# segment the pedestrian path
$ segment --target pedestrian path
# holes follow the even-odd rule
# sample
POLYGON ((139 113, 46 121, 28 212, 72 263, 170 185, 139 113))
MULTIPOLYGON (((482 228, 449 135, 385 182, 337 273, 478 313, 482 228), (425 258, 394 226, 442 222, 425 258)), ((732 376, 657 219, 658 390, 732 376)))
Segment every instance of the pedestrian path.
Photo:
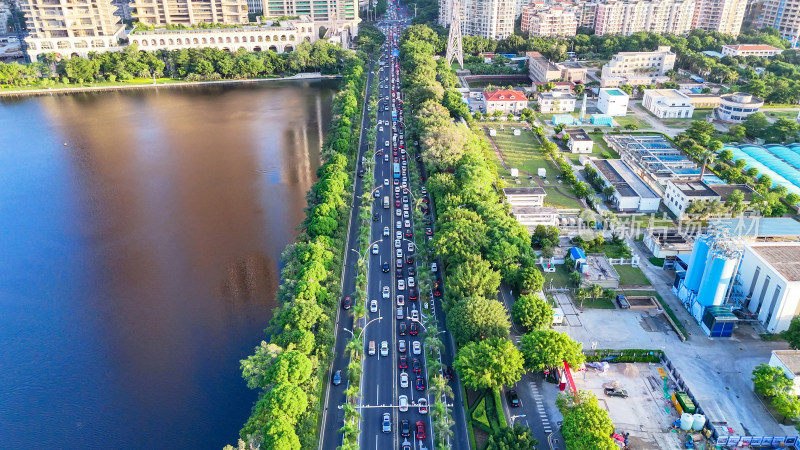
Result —
POLYGON ((546 435, 552 432, 552 428, 547 415, 544 405, 543 401, 543 397, 539 391, 538 387, 535 382, 530 382, 529 385, 534 399, 536 404, 536 409, 542 423, 543 429, 546 435))

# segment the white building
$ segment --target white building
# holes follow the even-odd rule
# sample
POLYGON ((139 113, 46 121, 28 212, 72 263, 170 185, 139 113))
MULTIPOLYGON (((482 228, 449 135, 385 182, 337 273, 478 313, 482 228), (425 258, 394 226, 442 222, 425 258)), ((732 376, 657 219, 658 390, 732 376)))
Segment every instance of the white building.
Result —
POLYGON ((346 48, 349 38, 358 34, 358 25, 361 20, 358 14, 358 0, 352 0, 299 1, 289 0, 262 0, 264 16, 275 19, 286 17, 308 17, 314 23, 316 30, 323 26, 332 34, 341 35, 339 41, 346 48))
POLYGON ((176 25, 192 26, 201 23, 212 23, 236 25, 248 24, 248 8, 246 0, 134 0, 135 15, 139 22, 151 26, 176 25))
POLYGON ((492 114, 496 111, 500 111, 505 114, 519 114, 529 104, 526 96, 523 92, 514 90, 496 90, 494 91, 484 91, 484 98, 487 114, 492 114))
POLYGON ((657 212, 661 201, 660 196, 641 180, 629 166, 620 160, 597 159, 593 158, 588 162, 598 173, 605 186, 614 186, 615 190, 611 201, 617 210, 625 212, 638 212, 642 213, 657 212))
POLYGON ((543 202, 547 192, 541 187, 524 187, 522 188, 503 188, 503 192, 506 198, 506 200, 512 207, 539 207, 543 206, 543 202))
POLYGON ((280 21, 279 25, 271 26, 249 26, 233 28, 215 29, 199 29, 177 30, 158 29, 150 31, 134 31, 128 37, 130 43, 138 45, 140 49, 152 51, 161 49, 174 50, 210 47, 224 49, 233 52, 241 48, 250 51, 263 51, 270 50, 280 53, 293 51, 302 41, 315 42, 319 34, 315 30, 314 24, 309 21, 297 21, 280 21))
POLYGON ((654 114, 657 118, 691 118, 695 108, 692 104, 691 99, 686 95, 675 89, 648 89, 644 91, 644 96, 642 106, 654 114))
POLYGON ((582 129, 570 129, 568 130, 564 130, 569 136, 568 147, 572 153, 592 153, 594 142, 588 134, 582 129))
POLYGON ((528 57, 529 76, 533 82, 548 82, 562 79, 571 82, 583 82, 586 80, 588 69, 576 61, 566 61, 559 63, 554 63, 550 61, 539 52, 525 52, 528 57))
POLYGON ((735 45, 723 45, 721 54, 729 56, 746 56, 769 57, 775 56, 781 54, 783 50, 772 46, 760 44, 737 44, 735 45))
POLYGON ((778 0, 765 0, 761 3, 761 7, 755 25, 759 28, 767 27, 777 29, 782 37, 785 39, 791 40, 800 34, 800 3, 792 1, 778 0))
POLYGON ((551 7, 543 7, 537 4, 532 3, 522 7, 521 22, 521 30, 528 33, 532 36, 559 37, 567 37, 576 35, 578 25, 577 16, 577 11, 571 8, 551 7))
POLYGON ((643 31, 661 34, 669 34, 684 35, 691 30, 695 7, 695 0, 673 0, 653 1, 635 0, 623 1, 608 0, 598 2, 594 29, 596 35, 620 34, 627 35, 643 31))
POLYGON ((664 201, 669 210, 675 215, 678 220, 685 218, 687 208, 693 203, 702 201, 725 202, 733 191, 740 191, 744 193, 745 197, 744 202, 749 203, 752 197, 753 189, 746 185, 742 184, 733 185, 721 184, 708 184, 703 181, 697 179, 693 180, 668 180, 665 188, 664 201))
POLYGON ((538 225, 549 225, 556 226, 558 223, 559 214, 557 208, 553 207, 516 206, 512 206, 511 211, 519 223, 526 226, 530 229, 534 229, 538 225))
POLYGON ((720 120, 731 123, 742 123, 749 116, 757 112, 764 104, 763 100, 746 93, 739 92, 727 94, 720 96, 720 103, 714 110, 715 117, 720 120))
MULTIPOLYGON (((516 14, 516 2, 503 0, 462 0, 462 34, 471 35, 498 40, 503 39, 513 34, 516 14)), ((451 0, 440 0, 439 7, 440 12, 439 21, 444 27, 450 24, 452 6, 451 0)))
POLYGON ((120 50, 119 40, 124 37, 124 28, 119 17, 114 14, 115 10, 111 0, 95 0, 91 1, 77 0, 21 0, 18 5, 25 16, 28 35, 25 40, 30 61, 36 61, 39 55, 55 52, 63 57, 69 57, 73 55, 86 57, 91 52, 104 52, 120 50))
POLYGON ((792 318, 800 314, 800 243, 775 242, 771 243, 750 243, 745 246, 738 272, 741 276, 743 289, 746 296, 746 307, 749 312, 755 315, 769 333, 778 333, 787 329, 792 318))
POLYGON ((623 116, 627 114, 627 109, 629 97, 625 92, 617 88, 600 88, 599 91, 597 106, 601 113, 612 116, 623 116))
POLYGON ((566 112, 570 113, 574 111, 576 103, 576 96, 570 93, 557 91, 553 92, 541 92, 537 94, 537 100, 541 113, 562 113, 566 112))
POLYGON ((601 87, 608 87, 624 85, 646 85, 666 82, 670 78, 665 74, 674 68, 676 55, 671 51, 669 46, 660 46, 656 52, 622 52, 614 55, 612 59, 602 67, 601 76, 601 87))
POLYGON ((783 370, 784 373, 787 378, 793 382, 789 392, 791 395, 800 396, 800 350, 773 350, 768 364, 773 367, 777 367, 783 370))
POLYGON ((748 0, 697 0, 693 19, 692 28, 701 28, 707 31, 715 31, 720 33, 733 35, 735 38, 739 34, 744 17, 748 0))

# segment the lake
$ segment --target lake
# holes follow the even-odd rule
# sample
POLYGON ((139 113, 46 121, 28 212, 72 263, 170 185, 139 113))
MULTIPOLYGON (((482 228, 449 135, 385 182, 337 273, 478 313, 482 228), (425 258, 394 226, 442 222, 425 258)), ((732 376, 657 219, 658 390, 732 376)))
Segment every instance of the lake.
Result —
POLYGON ((0 439, 4 448, 218 449, 235 442, 257 396, 240 377, 239 364, 264 337, 280 278, 280 252, 295 239, 304 216, 306 192, 315 180, 337 81, 279 81, 255 84, 176 87, 0 100, 0 403, 0 439))

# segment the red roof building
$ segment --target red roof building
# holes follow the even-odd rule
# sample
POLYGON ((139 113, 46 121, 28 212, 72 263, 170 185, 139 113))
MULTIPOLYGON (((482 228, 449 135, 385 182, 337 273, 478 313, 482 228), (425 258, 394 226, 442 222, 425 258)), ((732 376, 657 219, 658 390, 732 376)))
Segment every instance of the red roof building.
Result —
POLYGON ((514 90, 497 90, 493 91, 485 91, 483 95, 486 106, 486 113, 491 114, 498 110, 506 114, 519 114, 522 110, 528 106, 528 100, 524 92, 514 90))
POLYGON ((747 56, 770 57, 780 54, 784 51, 772 46, 760 44, 739 44, 735 45, 723 45, 721 53, 726 56, 747 56))

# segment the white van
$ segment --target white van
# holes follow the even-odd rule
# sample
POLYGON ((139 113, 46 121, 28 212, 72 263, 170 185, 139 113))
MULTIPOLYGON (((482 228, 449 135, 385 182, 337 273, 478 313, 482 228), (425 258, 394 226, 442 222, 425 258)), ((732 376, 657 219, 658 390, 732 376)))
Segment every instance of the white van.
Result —
POLYGON ((376 353, 376 347, 375 342, 374 340, 370 340, 369 343, 369 349, 368 351, 369 355, 375 355, 376 353))

